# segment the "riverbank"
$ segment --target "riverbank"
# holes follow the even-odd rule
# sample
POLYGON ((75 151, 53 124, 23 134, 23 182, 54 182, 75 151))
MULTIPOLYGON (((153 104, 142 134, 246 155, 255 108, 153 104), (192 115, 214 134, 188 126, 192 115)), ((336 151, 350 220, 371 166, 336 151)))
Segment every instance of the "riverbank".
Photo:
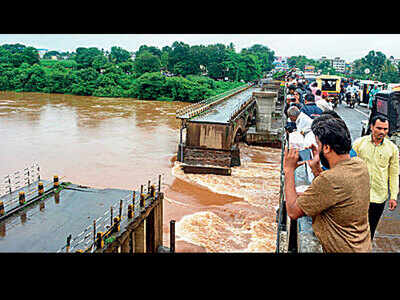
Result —
POLYGON ((92 68, 78 70, 67 68, 52 68, 46 67, 36 64, 30 67, 16 68, 9 66, 0 65, 0 91, 17 92, 33 92, 82 96, 108 97, 115 98, 130 98, 142 100, 171 101, 176 101, 194 103, 214 96, 235 88, 247 84, 239 81, 229 81, 215 80, 209 77, 197 75, 177 76, 166 76, 159 72, 149 72, 139 75, 113 71, 107 72, 99 72, 92 68))

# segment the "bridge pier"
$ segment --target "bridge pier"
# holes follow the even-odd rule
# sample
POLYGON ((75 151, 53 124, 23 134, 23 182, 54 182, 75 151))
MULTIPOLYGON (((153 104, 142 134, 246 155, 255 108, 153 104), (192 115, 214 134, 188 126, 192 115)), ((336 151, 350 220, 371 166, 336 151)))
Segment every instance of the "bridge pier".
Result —
POLYGON ((280 148, 281 142, 282 120, 281 113, 276 111, 278 109, 277 105, 278 91, 255 91, 252 96, 256 99, 256 126, 250 127, 246 134, 246 143, 250 145, 260 145, 280 148))
POLYGON ((259 92, 253 92, 253 95, 256 99, 257 112, 256 121, 256 130, 258 133, 271 131, 271 126, 272 114, 275 110, 275 104, 277 96, 277 92, 267 92, 261 91, 259 92))

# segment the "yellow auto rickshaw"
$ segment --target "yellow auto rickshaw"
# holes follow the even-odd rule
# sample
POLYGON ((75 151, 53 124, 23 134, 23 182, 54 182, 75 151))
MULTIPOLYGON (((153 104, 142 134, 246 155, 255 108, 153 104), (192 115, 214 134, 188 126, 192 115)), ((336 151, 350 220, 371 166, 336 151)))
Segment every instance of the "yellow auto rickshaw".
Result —
POLYGON ((328 100, 332 103, 334 107, 336 107, 339 99, 340 90, 341 86, 341 77, 334 75, 322 75, 316 78, 317 85, 317 88, 321 90, 322 93, 326 92, 328 96, 328 100))

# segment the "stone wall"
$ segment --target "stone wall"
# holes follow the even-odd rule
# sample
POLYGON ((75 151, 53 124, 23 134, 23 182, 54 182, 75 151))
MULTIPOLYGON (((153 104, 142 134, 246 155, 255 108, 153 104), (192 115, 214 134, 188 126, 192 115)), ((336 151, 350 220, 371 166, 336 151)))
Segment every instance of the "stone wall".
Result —
POLYGON ((258 114, 256 118, 256 132, 266 132, 271 131, 272 113, 275 112, 275 104, 277 96, 277 92, 253 92, 253 97, 256 97, 257 109, 258 114))
POLYGON ((232 158, 231 151, 227 151, 211 149, 206 149, 194 148, 184 147, 184 163, 190 165, 213 166, 230 167, 232 158))

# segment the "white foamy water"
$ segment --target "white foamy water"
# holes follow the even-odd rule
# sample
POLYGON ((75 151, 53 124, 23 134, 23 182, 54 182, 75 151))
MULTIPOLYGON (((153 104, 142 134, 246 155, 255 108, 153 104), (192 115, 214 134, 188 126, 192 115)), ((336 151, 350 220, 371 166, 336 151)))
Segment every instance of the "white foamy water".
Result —
POLYGON ((181 168, 181 162, 175 162, 171 172, 174 176, 184 181, 205 187, 215 193, 228 195, 240 198, 241 200, 223 205, 214 205, 203 210, 182 217, 176 224, 176 231, 177 239, 205 248, 207 252, 275 252, 276 243, 277 227, 275 218, 277 209, 279 205, 280 175, 280 149, 264 148, 258 147, 254 149, 246 145, 241 145, 241 151, 246 155, 257 152, 262 152, 269 157, 269 162, 251 162, 242 159, 242 166, 232 168, 231 176, 225 176, 210 174, 185 174, 181 168))

